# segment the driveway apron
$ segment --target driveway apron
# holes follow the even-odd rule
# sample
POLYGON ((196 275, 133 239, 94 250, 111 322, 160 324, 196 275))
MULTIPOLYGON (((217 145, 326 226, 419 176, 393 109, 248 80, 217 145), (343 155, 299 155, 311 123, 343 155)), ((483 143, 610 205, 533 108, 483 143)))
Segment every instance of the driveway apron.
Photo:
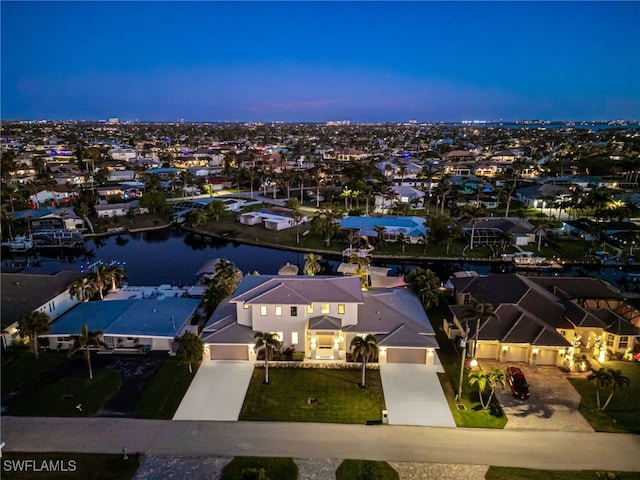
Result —
POLYGON ((397 364, 380 364, 380 371, 388 416, 389 424, 399 425, 438 426, 454 427, 456 426, 447 401, 436 373, 443 371, 441 365, 397 364))
POLYGON ((222 421, 237 421, 241 410, 254 367, 253 363, 245 361, 207 361, 202 363, 197 373, 174 416, 172 420, 199 420, 222 421))

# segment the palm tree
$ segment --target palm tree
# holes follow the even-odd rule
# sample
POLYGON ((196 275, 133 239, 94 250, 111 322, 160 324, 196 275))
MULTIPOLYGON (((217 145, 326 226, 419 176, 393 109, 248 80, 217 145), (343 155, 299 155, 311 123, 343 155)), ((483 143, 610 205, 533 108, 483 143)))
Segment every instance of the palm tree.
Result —
POLYGON ((480 217, 485 213, 483 208, 478 207, 465 208, 464 218, 471 222, 472 226, 470 241, 470 247, 469 245, 470 250, 473 250, 474 242, 475 230, 475 226, 480 217))
POLYGON ((104 299, 104 290, 106 287, 106 283, 108 278, 105 270, 106 266, 102 265, 97 268, 95 272, 90 273, 87 277, 88 281, 92 284, 95 290, 99 295, 101 300, 104 299))
POLYGON ((534 226, 533 232, 538 235, 538 252, 541 248, 541 243, 542 233, 545 232, 551 228, 552 224, 547 218, 542 217, 531 221, 534 226))
POLYGON ((214 200, 207 205, 206 209, 206 213, 213 216, 217 222, 219 221, 221 216, 225 213, 226 209, 225 205, 222 201, 218 200, 214 200))
POLYGON ((126 270, 121 266, 117 264, 114 264, 106 266, 104 271, 106 279, 111 282, 111 290, 114 290, 120 286, 123 282, 126 275, 126 270))
POLYGON ((601 409, 602 412, 606 409, 614 395, 618 390, 622 391, 624 388, 629 386, 631 382, 630 377, 624 376, 622 370, 619 369, 615 370, 611 368, 607 368, 607 374, 609 375, 610 381, 611 390, 609 396, 604 404, 601 409))
POLYGON ((95 290, 94 285, 89 281, 88 277, 83 277, 79 276, 75 278, 68 291, 71 297, 72 298, 77 297, 80 302, 85 302, 89 301, 94 294, 95 290))
POLYGON ((403 233, 400 233, 398 237, 398 241, 401 245, 402 252, 403 256, 405 253, 405 249, 406 245, 411 243, 411 240, 409 236, 403 233))
POLYGON ((494 310, 492 303, 482 303, 472 297, 470 305, 465 307, 462 313, 462 319, 469 320, 476 319, 476 326, 474 334, 474 344, 472 357, 476 359, 478 340, 479 342, 479 332, 482 321, 487 321, 491 319, 500 320, 498 315, 494 310))
POLYGON ((410 288, 419 298, 425 310, 429 310, 434 306, 438 305, 442 298, 442 294, 439 288, 440 286, 440 280, 434 272, 428 269, 416 268, 408 273, 405 279, 410 288))
POLYGON ((502 383, 503 389, 506 385, 506 375, 504 370, 494 367, 488 372, 481 370, 471 372, 468 377, 469 385, 478 385, 478 393, 481 405, 484 410, 488 409, 494 394, 498 383, 502 383), (485 404, 482 394, 488 386, 490 389, 490 394, 488 399, 485 404))
POLYGON ((439 197, 440 201, 440 215, 443 216, 444 214, 444 208, 446 199, 446 195, 450 192, 452 187, 448 176, 443 176, 438 182, 435 188, 435 194, 439 197))
POLYGON ((372 334, 368 334, 365 336, 357 336, 353 338, 350 344, 352 353, 354 360, 360 358, 362 363, 362 378, 361 387, 366 388, 366 380, 365 376, 366 372, 366 365, 367 361, 372 361, 376 359, 378 354, 377 338, 372 334))
POLYGON ((375 228, 374 229, 377 235, 376 238, 376 249, 377 249, 382 252, 386 247, 386 241, 385 237, 386 233, 386 228, 383 226, 375 226, 375 228))
POLYGON ((255 344, 255 349, 256 353, 264 349, 265 373, 265 379, 263 384, 268 385, 269 383, 269 376, 268 371, 270 355, 276 350, 280 349, 281 343, 277 338, 277 334, 266 332, 257 332, 254 334, 255 344))
POLYGON ((309 253, 304 255, 305 263, 303 269, 305 274, 309 276, 313 276, 320 272, 321 268, 320 261, 322 258, 321 256, 313 253, 309 253))
POLYGON ((22 337, 27 337, 31 343, 32 349, 36 359, 39 359, 38 336, 49 331, 50 327, 50 319, 48 315, 41 311, 33 311, 31 312, 21 314, 18 320, 18 328, 19 332, 22 337))
POLYGON ((311 223, 311 228, 313 232, 321 235, 326 246, 330 246, 331 240, 335 234, 340 229, 340 225, 336 220, 341 217, 337 212, 330 208, 322 208, 313 216, 311 223))
POLYGON ((100 331, 89 331, 87 325, 82 325, 80 335, 73 335, 73 344, 67 353, 69 358, 79 350, 83 350, 85 359, 87 363, 89 374, 89 378, 93 380, 93 374, 89 347, 100 348, 108 348, 107 344, 101 340, 102 332, 100 331))
POLYGON ((587 376, 587 380, 591 381, 596 383, 596 394, 597 404, 598 410, 601 410, 601 404, 600 393, 601 389, 605 388, 609 386, 611 382, 611 377, 604 367, 598 370, 594 370, 587 376))

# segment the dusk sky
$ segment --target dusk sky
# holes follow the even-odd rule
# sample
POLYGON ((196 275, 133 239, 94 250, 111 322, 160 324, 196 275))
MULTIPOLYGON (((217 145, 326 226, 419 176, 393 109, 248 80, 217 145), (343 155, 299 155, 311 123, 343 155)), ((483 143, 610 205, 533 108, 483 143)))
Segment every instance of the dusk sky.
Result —
POLYGON ((366 122, 547 119, 552 120, 640 120, 640 2, 364 2, 74 2, 1 2, 1 115, 3 120, 95 120, 116 117, 128 121, 249 121, 322 122, 333 119, 366 122))

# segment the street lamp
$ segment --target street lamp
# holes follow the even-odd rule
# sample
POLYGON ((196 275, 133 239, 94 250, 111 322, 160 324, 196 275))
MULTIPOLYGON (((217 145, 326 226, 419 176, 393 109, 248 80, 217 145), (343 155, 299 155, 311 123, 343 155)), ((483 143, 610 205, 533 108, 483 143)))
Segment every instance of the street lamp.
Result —
POLYGON ((466 355, 466 348, 468 339, 469 329, 468 322, 465 322, 465 334, 464 338, 462 342, 463 345, 460 371, 458 388, 458 392, 456 398, 459 401, 461 397, 462 389, 464 366, 466 355))

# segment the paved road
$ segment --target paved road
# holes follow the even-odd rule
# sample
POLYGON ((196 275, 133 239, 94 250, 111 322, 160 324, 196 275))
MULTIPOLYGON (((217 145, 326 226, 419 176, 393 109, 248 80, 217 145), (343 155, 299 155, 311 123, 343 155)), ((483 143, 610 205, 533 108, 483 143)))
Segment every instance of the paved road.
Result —
POLYGON ((376 426, 332 424, 261 422, 226 422, 143 420, 112 418, 60 418, 4 417, 2 421, 2 442, 6 442, 5 451, 121 452, 123 447, 129 452, 141 452, 154 455, 193 456, 235 456, 239 455, 286 456, 297 458, 354 458, 378 460, 453 464, 457 463, 553 469, 584 469, 640 471, 640 436, 623 434, 422 427, 380 425, 376 426))

